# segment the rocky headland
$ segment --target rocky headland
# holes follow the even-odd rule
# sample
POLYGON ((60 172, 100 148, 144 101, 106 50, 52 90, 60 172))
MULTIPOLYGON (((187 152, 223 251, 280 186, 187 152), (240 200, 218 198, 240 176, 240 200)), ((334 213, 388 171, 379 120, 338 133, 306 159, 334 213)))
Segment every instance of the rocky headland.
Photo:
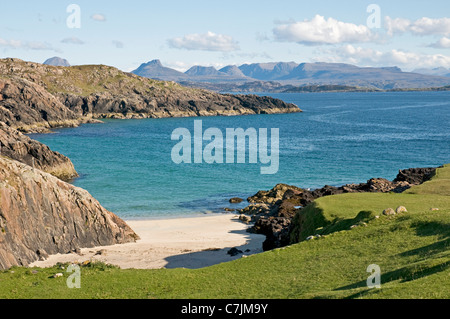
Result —
POLYGON ((320 197, 348 193, 374 192, 389 193, 387 192, 401 193, 415 185, 419 185, 430 179, 434 174, 437 168, 410 168, 412 169, 400 170, 393 182, 383 178, 372 178, 365 183, 357 184, 349 184, 338 187, 327 185, 321 188, 313 190, 304 189, 291 185, 279 184, 270 190, 266 191, 260 191, 247 199, 250 205, 238 211, 241 220, 245 222, 254 224, 249 231, 265 235, 266 239, 263 244, 263 250, 269 250, 285 246, 291 244, 291 237, 292 223, 295 216, 301 213, 302 209, 320 197))
POLYGON ((220 94, 200 89, 187 88, 173 82, 166 82, 148 79, 104 65, 90 65, 66 67, 57 67, 8 58, 0 60, 0 120, 10 126, 26 132, 41 132, 56 127, 71 127, 94 119, 109 118, 150 118, 203 116, 286 113, 301 112, 298 106, 265 96, 220 94))

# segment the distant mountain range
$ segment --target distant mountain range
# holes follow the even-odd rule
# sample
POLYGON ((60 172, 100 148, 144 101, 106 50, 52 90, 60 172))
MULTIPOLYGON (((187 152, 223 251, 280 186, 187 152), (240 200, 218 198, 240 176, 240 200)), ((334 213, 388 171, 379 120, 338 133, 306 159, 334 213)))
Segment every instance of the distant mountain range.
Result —
POLYGON ((438 67, 440 68, 428 69, 417 69, 412 72, 416 73, 430 75, 449 77, 450 77, 450 69, 442 68, 444 67, 438 67))
MULTIPOLYGON (((184 73, 168 67, 163 66, 159 60, 153 60, 138 67, 133 73, 140 76, 158 80, 177 82, 185 86, 203 88, 215 91, 228 92, 283 92, 304 91, 305 87, 319 88, 334 86, 353 88, 357 90, 385 90, 408 89, 438 88, 450 85, 450 69, 443 68, 425 69, 417 69, 412 72, 403 72, 399 67, 359 67, 351 64, 318 62, 314 63, 279 62, 244 64, 240 66, 234 65, 228 65, 218 70, 211 66, 203 66, 197 65, 192 67, 184 73)), ((71 66, 67 60, 59 57, 55 57, 45 60, 44 64, 55 66, 71 66)))
POLYGON ((245 64, 240 66, 230 65, 218 70, 214 67, 194 66, 184 73, 163 66, 159 60, 154 60, 144 64, 137 69, 131 72, 137 75, 154 79, 178 82, 185 85, 199 87, 212 88, 216 90, 231 90, 236 86, 252 84, 252 87, 276 87, 285 86, 290 89, 294 86, 317 85, 337 85, 387 90, 396 89, 439 87, 450 85, 450 70, 441 69, 429 70, 419 70, 415 72, 403 72, 399 67, 359 67, 354 65, 339 63, 309 63, 281 62, 245 64), (262 83, 256 86, 254 82, 271 82, 270 84, 262 83))

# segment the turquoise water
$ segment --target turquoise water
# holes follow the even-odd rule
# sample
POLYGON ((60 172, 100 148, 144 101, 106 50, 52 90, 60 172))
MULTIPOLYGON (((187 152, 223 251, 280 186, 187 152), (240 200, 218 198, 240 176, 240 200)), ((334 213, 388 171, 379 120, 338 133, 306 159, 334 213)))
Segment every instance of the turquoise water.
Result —
POLYGON ((333 93, 311 94, 269 94, 298 105, 305 113, 270 115, 256 115, 233 117, 212 117, 202 118, 203 128, 216 127, 225 132, 225 128, 280 128, 280 161, 278 174, 272 175, 260 175, 260 164, 174 164, 171 159, 171 149, 177 142, 171 140, 172 131, 177 128, 187 128, 192 132, 196 118, 184 118, 129 120, 106 120, 104 124, 87 124, 77 128, 56 130, 56 134, 36 135, 30 136, 70 157, 81 176, 74 184, 87 190, 105 207, 123 218, 151 218, 183 216, 205 212, 221 212, 223 207, 237 207, 228 203, 229 198, 237 196, 246 198, 262 189, 269 189, 278 183, 286 183, 308 188, 364 182, 373 177, 394 178, 399 169, 414 167, 437 166, 450 162, 450 92, 403 92, 399 93, 333 93))

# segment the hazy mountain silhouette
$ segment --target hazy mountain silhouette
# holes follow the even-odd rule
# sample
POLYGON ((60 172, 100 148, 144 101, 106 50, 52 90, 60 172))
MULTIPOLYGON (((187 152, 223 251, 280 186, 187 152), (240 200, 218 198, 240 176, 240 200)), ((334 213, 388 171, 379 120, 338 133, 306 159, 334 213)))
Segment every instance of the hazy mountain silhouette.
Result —
POLYGON ((42 64, 54 66, 60 66, 67 67, 71 66, 69 62, 65 59, 58 57, 53 57, 48 59, 42 64))

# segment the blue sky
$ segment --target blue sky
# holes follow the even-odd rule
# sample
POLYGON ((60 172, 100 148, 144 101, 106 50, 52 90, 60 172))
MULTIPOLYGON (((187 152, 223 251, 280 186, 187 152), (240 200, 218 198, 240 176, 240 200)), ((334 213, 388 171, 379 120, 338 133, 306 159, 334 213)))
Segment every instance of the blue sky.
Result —
POLYGON ((19 1, 1 3, 0 36, 0 57, 16 57, 29 61, 42 62, 49 57, 58 56, 68 59, 71 64, 108 64, 130 72, 142 63, 159 58, 164 65, 183 70, 197 64, 220 67, 231 64, 278 61, 313 62, 317 61, 350 63, 362 66, 398 66, 405 70, 420 68, 450 67, 450 0, 412 1, 374 1, 355 0, 335 1, 267 0, 213 1, 134 1, 19 1), (76 4, 80 9, 80 28, 69 28, 66 21, 72 12, 66 12, 69 4, 76 4), (380 9, 379 26, 368 25, 367 20, 374 11, 367 13, 367 7, 373 3, 380 9))

